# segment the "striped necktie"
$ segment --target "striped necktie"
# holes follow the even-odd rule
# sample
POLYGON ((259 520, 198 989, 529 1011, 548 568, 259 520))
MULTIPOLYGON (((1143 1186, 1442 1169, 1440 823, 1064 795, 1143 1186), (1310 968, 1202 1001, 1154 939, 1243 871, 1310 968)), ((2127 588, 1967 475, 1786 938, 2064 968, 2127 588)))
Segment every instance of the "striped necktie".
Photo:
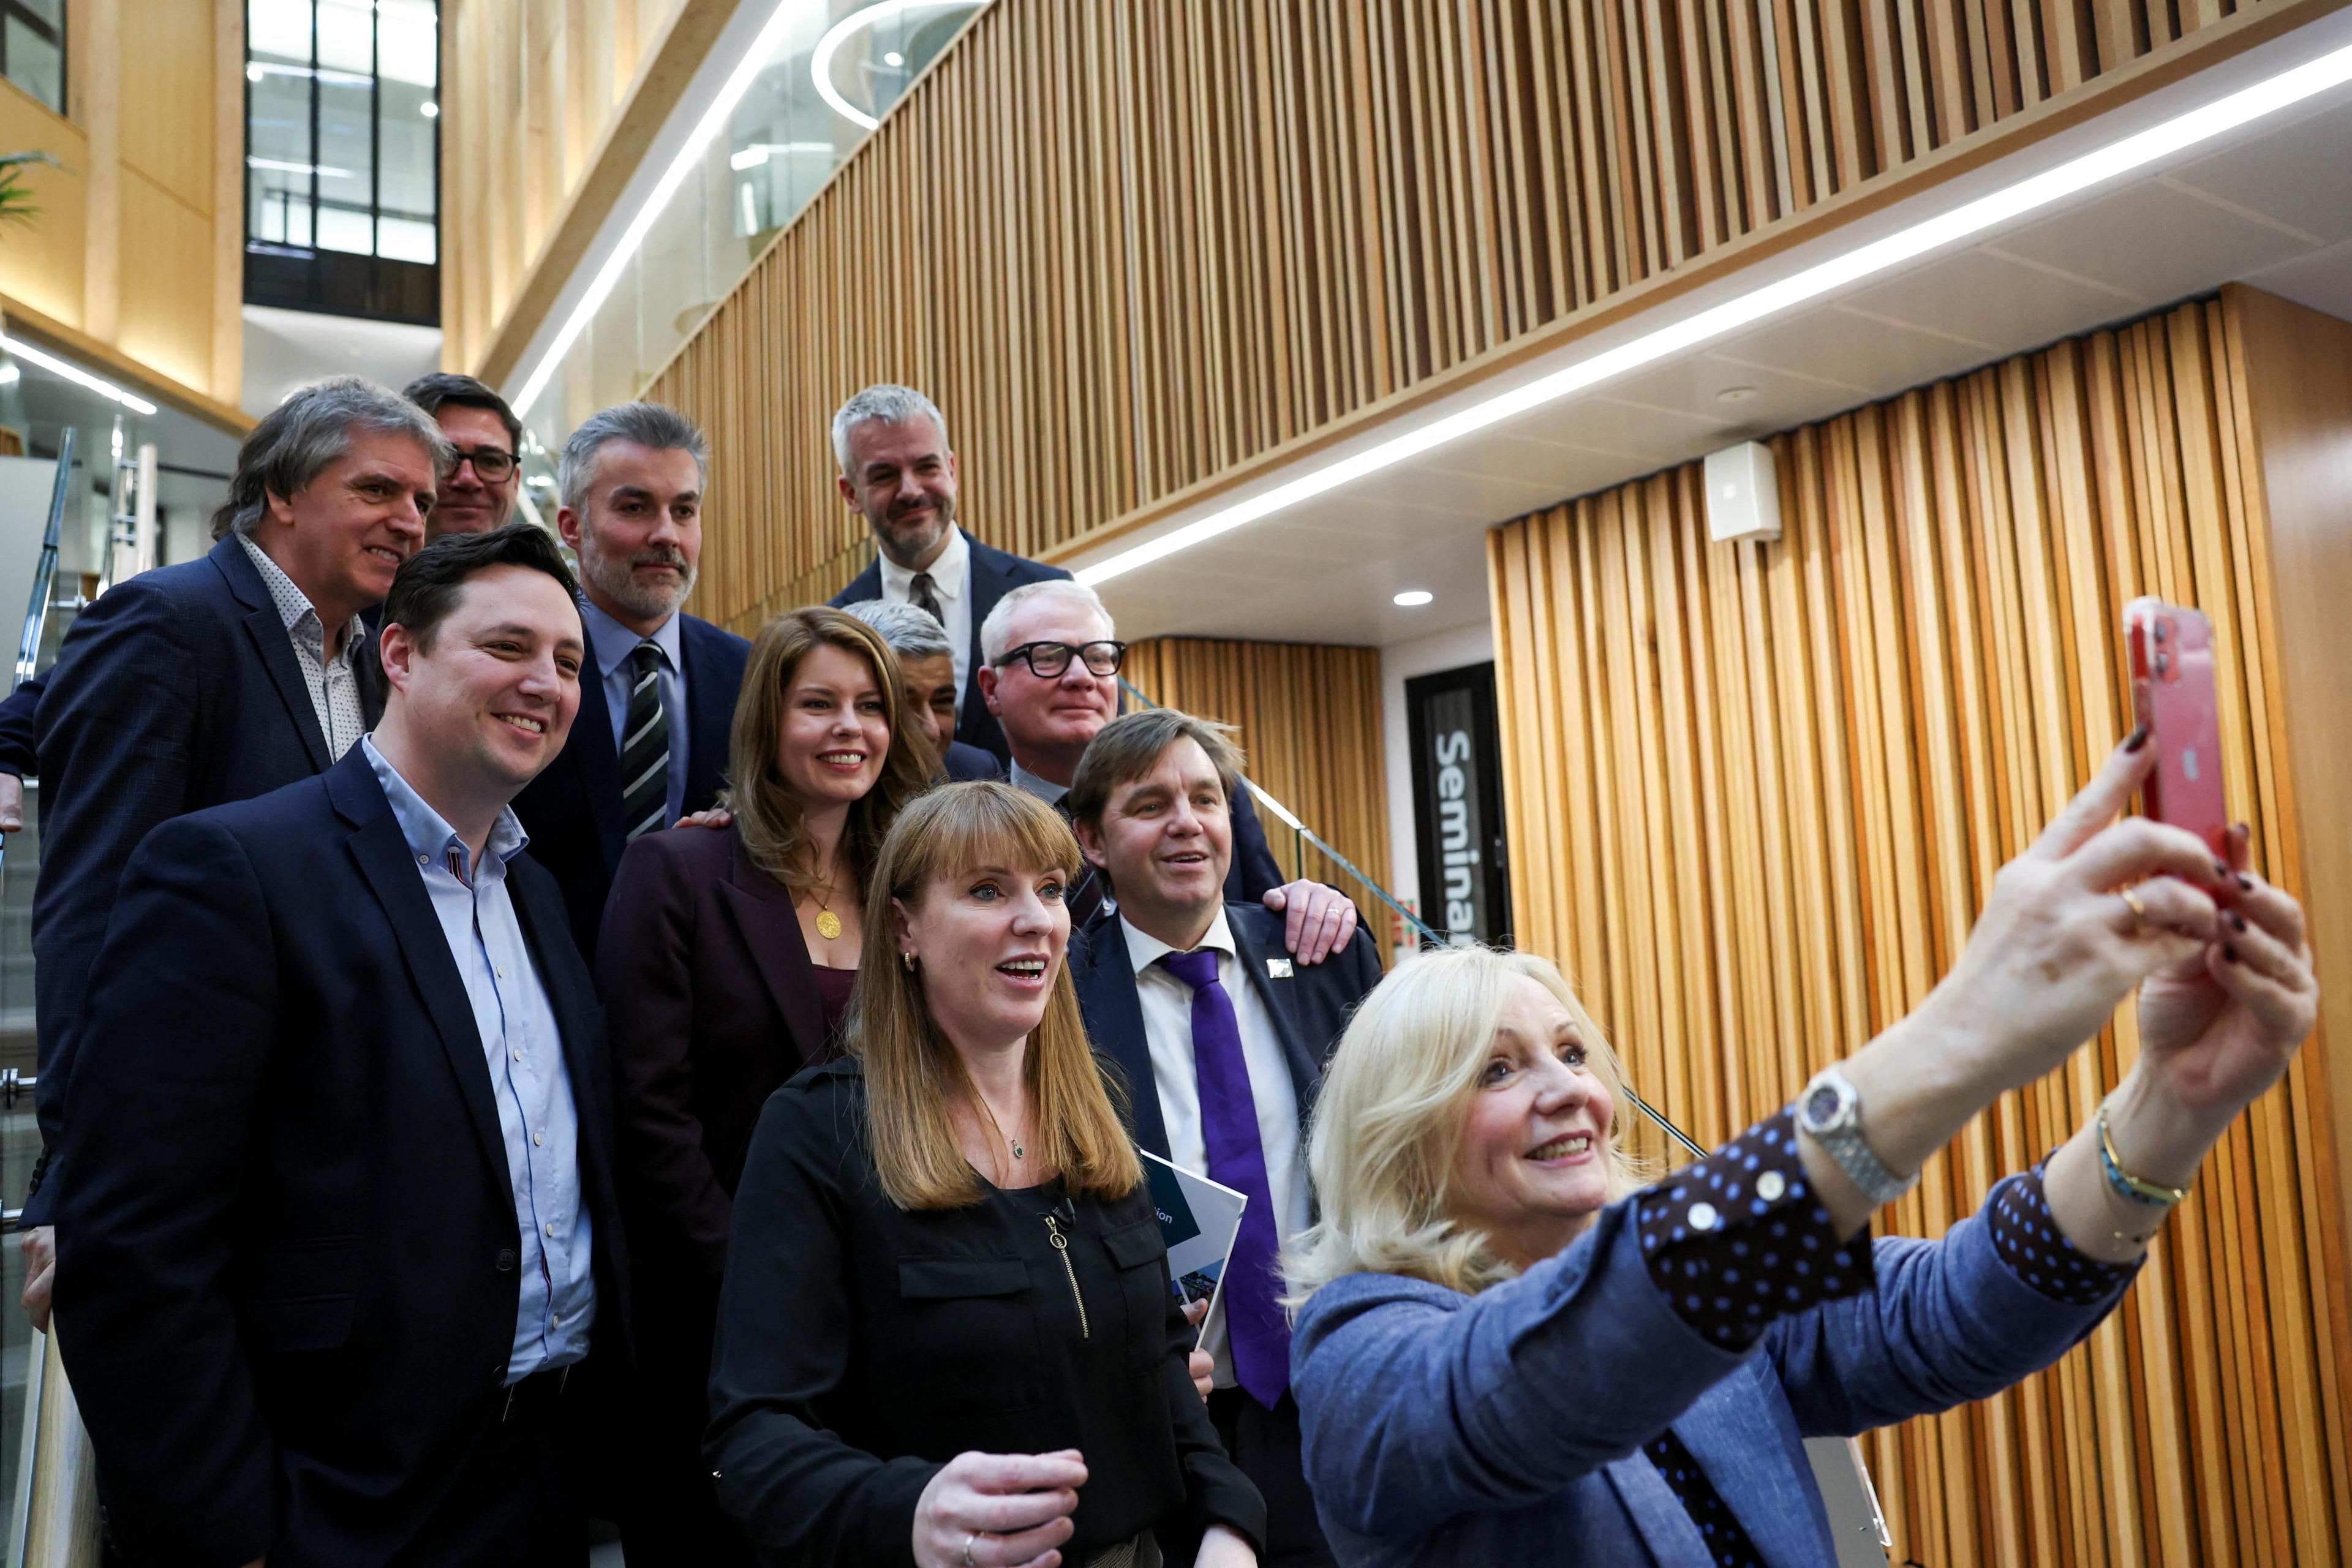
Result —
POLYGON ((666 824, 670 748, 667 717, 659 689, 662 652, 654 641, 646 638, 632 652, 634 679, 625 717, 620 759, 625 839, 632 840, 666 824))

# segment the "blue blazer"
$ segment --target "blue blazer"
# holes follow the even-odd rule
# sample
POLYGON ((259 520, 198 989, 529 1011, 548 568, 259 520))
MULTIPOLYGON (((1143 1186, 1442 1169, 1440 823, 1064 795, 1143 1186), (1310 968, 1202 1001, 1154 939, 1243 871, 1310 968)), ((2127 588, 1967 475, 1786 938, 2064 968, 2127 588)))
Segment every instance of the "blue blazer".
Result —
MULTIPOLYGON (((1225 910, 1238 961, 1274 1021, 1290 1072, 1303 1132, 1321 1083, 1322 1069, 1353 1009, 1381 979, 1383 973, 1370 935, 1360 927, 1348 945, 1315 965, 1294 964, 1288 977, 1270 977, 1265 961, 1285 958, 1285 918, 1257 903, 1228 902, 1225 910)), ((1128 1082, 1133 1130, 1139 1145, 1164 1159, 1171 1155, 1134 975, 1121 923, 1107 918, 1072 933, 1068 962, 1088 1037, 1099 1053, 1117 1065, 1128 1082)))
MULTIPOLYGON (((993 753, 961 741, 950 739, 943 763, 948 781, 953 783, 999 779, 1003 774, 1003 763, 993 753)), ((0 713, 5 713, 5 705, 0 705, 0 713)))
MULTIPOLYGON (((42 782, 42 865, 32 914, 40 1056, 37 1098, 44 1142, 53 1156, 62 1135, 84 998, 124 866, 152 827, 183 814, 258 795, 324 771, 331 763, 303 675, 278 612, 240 542, 222 539, 201 559, 146 573, 117 584, 79 615, 37 697, 38 774, 42 782)), ((380 671, 372 654, 358 661, 363 716, 372 726, 381 708, 380 671)), ((28 1224, 53 1221, 56 1192, 45 1174, 38 1201, 28 1204, 28 1224)))
MULTIPOLYGON (((385 1563, 429 1514, 493 1414, 517 1330, 519 1227, 491 1079, 468 997, 401 828, 364 755, 356 747, 331 772, 254 800, 176 818, 149 835, 125 873, 88 1015, 77 1092, 89 1110, 68 1122, 57 1331, 98 1454, 112 1527, 135 1561, 240 1563, 265 1553, 280 1568, 385 1563)), ((611 1075, 602 1014, 552 879, 524 853, 509 863, 511 899, 557 1021, 578 1116, 583 1201, 592 1217, 597 1306, 593 1357, 626 1355, 625 1258, 613 1182, 611 1075)))
POLYGON ((1307 1470, 1325 1528, 1341 1562, 1370 1565, 1442 1563, 1469 1568, 1534 1562, 1708 1568, 1712 1560, 1695 1524, 1642 1447, 1670 1427, 1709 1477, 1770 1568, 1812 1568, 1836 1561, 1828 1519, 1801 1445, 1805 1436, 1844 1436, 1991 1395, 2055 1361, 2112 1310, 2123 1290, 2093 1307, 2064 1306, 2022 1282, 1997 1256, 1982 1215, 1963 1219, 1939 1243, 1885 1237, 1875 1242, 1876 1289, 1777 1321, 1750 1352, 1725 1352, 1676 1315, 1651 1281, 1628 1199, 1609 1207, 1579 1242, 1519 1278, 1472 1297, 1408 1278, 1359 1273, 1324 1285, 1297 1313, 1293 1347, 1294 1387, 1304 1415, 1307 1470))
MULTIPOLYGON (((592 668, 583 679, 580 707, 566 743, 557 757, 516 799, 513 806, 530 840, 529 853, 553 875, 561 889, 580 953, 593 955, 607 895, 626 844, 624 837, 622 784, 610 709, 592 668)), ((748 640, 681 612, 681 647, 688 712, 688 773, 682 809, 689 814, 710 807, 726 781, 731 723, 750 647, 748 640)))
MULTIPOLYGON (((987 616, 1009 590, 1026 584, 1071 577, 1068 570, 1032 561, 989 546, 963 530, 970 552, 970 587, 972 612, 966 685, 960 706, 956 740, 993 753, 1001 762, 1009 762, 1010 750, 1000 725, 980 695, 977 676, 982 665, 980 632, 987 616)), ((878 558, 829 602, 834 607, 884 597, 878 558)))

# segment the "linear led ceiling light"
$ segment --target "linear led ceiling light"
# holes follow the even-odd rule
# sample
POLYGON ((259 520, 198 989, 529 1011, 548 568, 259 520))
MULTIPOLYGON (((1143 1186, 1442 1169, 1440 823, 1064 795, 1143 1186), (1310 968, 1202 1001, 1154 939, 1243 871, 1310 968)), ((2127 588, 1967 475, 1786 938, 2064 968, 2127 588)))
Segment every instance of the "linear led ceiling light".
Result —
POLYGON ((4 333, 0 333, 0 349, 104 396, 142 416, 155 416, 159 411, 155 405, 67 361, 4 333))
POLYGON ((1723 335, 2043 207, 2104 182, 2163 159, 2352 80, 2352 46, 2346 46, 2204 106, 1773 282, 1356 453, 1076 571, 1079 583, 1098 584, 1502 421, 1723 335))
MULTIPOLYGON (((834 57, 854 35, 908 10, 943 8, 987 4, 987 0, 879 0, 842 18, 822 36, 811 56, 811 77, 819 94, 836 112, 868 131, 879 125, 878 118, 854 105, 838 89, 832 79, 831 68, 834 57)), ((894 68, 903 65, 903 58, 894 51, 885 56, 886 63, 894 68)))
POLYGON ((677 189, 698 166, 703 154, 758 75, 782 45, 792 25, 810 0, 782 0, 656 183, 511 404, 518 414, 527 412, 550 382, 559 363, 608 296, 677 189))

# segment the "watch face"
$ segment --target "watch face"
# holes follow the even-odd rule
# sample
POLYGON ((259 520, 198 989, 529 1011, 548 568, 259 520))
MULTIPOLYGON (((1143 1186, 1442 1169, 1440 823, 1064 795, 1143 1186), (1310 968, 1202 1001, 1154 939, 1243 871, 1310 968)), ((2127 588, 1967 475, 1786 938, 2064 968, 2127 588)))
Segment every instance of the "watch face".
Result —
POLYGON ((1835 1086, 1822 1083, 1812 1089, 1806 1097, 1804 1103, 1804 1120, 1810 1129, 1825 1128, 1834 1123, 1842 1106, 1842 1098, 1835 1086))

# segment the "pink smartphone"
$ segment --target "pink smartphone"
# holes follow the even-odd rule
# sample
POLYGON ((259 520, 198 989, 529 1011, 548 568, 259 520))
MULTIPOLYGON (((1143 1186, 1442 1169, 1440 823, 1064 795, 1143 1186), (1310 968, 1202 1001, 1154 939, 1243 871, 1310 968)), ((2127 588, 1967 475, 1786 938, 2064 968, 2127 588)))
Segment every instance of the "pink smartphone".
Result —
POLYGON ((2137 721, 2149 726, 2158 763, 2142 789, 2147 816, 2195 833, 2218 858, 2227 859, 2227 811, 2223 789, 2211 624, 2201 612, 2142 596, 2126 605, 2125 623, 2137 721))

